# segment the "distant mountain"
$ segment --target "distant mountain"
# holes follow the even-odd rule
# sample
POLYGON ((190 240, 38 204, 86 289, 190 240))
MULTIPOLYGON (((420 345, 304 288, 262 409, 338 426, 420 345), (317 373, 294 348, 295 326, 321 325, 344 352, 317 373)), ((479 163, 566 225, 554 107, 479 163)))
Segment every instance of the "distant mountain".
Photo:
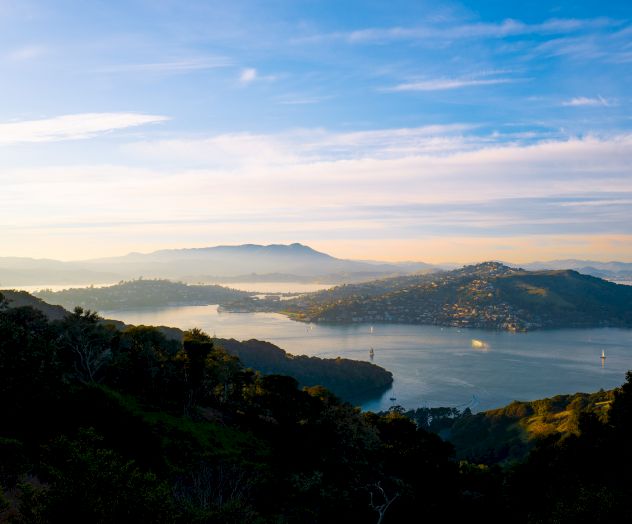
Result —
POLYGON ((367 322, 390 322, 440 325, 521 331, 543 328, 566 327, 632 326, 632 286, 619 285, 571 270, 535 271, 514 268, 495 262, 487 262, 455 270, 427 275, 405 276, 337 287, 284 302, 280 307, 294 319, 311 322, 335 322, 344 323, 367 322))
POLYGON ((289 274, 299 276, 319 276, 331 274, 345 274, 360 273, 376 275, 402 272, 397 266, 389 264, 376 264, 339 259, 298 243, 287 245, 258 245, 248 244, 237 246, 219 246, 215 247, 156 251, 148 254, 133 253, 126 256, 85 261, 86 267, 100 271, 109 271, 126 272, 133 275, 174 277, 178 276, 209 275, 221 277, 245 274, 289 274))
MULTIPOLYGON (((122 256, 67 262, 49 259, 35 259, 20 257, 0 257, 0 286, 7 288, 14 286, 57 285, 80 286, 110 283, 142 277, 181 280, 192 283, 207 282, 217 283, 234 281, 267 282, 275 281, 312 282, 335 284, 361 282, 386 277, 435 272, 441 270, 455 269, 454 264, 435 265, 413 261, 388 263, 366 260, 349 260, 337 258, 299 243, 289 244, 220 246, 200 248, 160 250, 150 253, 132 253, 122 256)), ((632 263, 614 262, 601 262, 571 259, 523 264, 524 268, 529 270, 558 269, 573 269, 581 273, 615 281, 632 281, 632 263)))
POLYGON ((342 282, 363 280, 429 269, 424 263, 407 263, 403 265, 355 261, 336 258, 298 243, 288 245, 260 245, 248 244, 236 246, 221 246, 201 248, 162 250, 147 254, 133 253, 123 256, 87 260, 76 262, 66 262, 17 258, 0 258, 0 284, 6 287, 14 285, 35 285, 104 283, 141 277, 181 279, 192 281, 219 279, 248 275, 255 280, 290 277, 315 279, 327 282, 342 282))
POLYGON ((36 259, 21 257, 0 257, 0 287, 43 285, 68 284, 84 285, 88 283, 106 283, 120 280, 120 275, 109 271, 100 271, 88 268, 80 263, 72 262, 65 262, 49 259, 36 259))
POLYGON ((432 272, 447 268, 443 265, 438 265, 415 261, 409 261, 391 262, 387 264, 383 262, 370 260, 359 260, 359 262, 370 264, 373 266, 385 266, 389 267, 393 266, 406 273, 415 273, 432 272))
POLYGON ((564 260, 557 260, 541 262, 541 261, 523 264, 523 268, 531 270, 543 270, 548 269, 552 270, 561 269, 572 269, 584 274, 592 275, 601 278, 617 281, 632 281, 632 263, 616 262, 617 261, 605 262, 601 262, 588 260, 566 259, 564 260))

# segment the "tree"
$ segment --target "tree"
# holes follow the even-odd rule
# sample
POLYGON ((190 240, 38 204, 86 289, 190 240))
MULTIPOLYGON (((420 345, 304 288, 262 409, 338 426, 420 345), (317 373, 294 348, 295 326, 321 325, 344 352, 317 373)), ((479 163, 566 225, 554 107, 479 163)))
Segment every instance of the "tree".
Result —
POLYGON ((389 497, 382 487, 381 482, 377 481, 374 485, 369 487, 370 500, 369 505, 372 509, 378 513, 378 517, 377 524, 381 524, 388 509, 393 502, 399 497, 399 492, 389 497), (376 496, 374 497, 374 492, 376 496))
POLYGON ((74 439, 66 436, 57 438, 46 450, 41 478, 47 483, 47 488, 36 496, 22 501, 22 513, 32 513, 36 504, 38 513, 43 516, 42 522, 84 522, 115 523, 122 522, 165 523, 174 522, 173 500, 168 486, 153 474, 141 470, 133 460, 126 459, 105 445, 103 438, 91 429, 82 429, 74 439))
POLYGON ((184 414, 190 414, 199 401, 204 395, 207 384, 205 380, 207 376, 207 358, 213 349, 213 342, 211 338, 199 329, 196 328, 185 332, 183 343, 183 356, 182 360, 184 364, 183 368, 185 385, 184 414))
POLYGON ((100 372, 111 356, 111 346, 112 334, 98 321, 102 320, 96 312, 76 307, 71 315, 62 321, 61 328, 60 343, 72 364, 76 377, 83 383, 96 383, 100 378, 100 372))
POLYGON ((629 436, 632 432, 632 371, 626 372, 626 382, 619 388, 615 392, 614 400, 609 412, 609 422, 619 434, 629 436))

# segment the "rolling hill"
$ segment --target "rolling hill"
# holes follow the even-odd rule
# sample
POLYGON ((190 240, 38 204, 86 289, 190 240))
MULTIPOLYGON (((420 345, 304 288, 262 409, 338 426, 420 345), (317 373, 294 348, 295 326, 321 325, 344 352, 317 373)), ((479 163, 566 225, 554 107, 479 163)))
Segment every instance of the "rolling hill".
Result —
POLYGON ((617 284, 571 270, 531 271, 514 268, 495 262, 488 262, 455 270, 427 275, 399 277, 358 284, 347 285, 307 295, 295 300, 284 302, 283 308, 293 319, 311 322, 334 322, 343 323, 366 322, 388 322, 441 325, 522 331, 541 328, 572 327, 632 326, 632 287, 617 284))
POLYGON ((390 264, 339 259, 298 243, 287 245, 258 245, 252 244, 185 249, 161 250, 146 254, 133 253, 123 256, 68 262, 46 259, 36 259, 9 257, 0 258, 0 285, 5 286, 104 283, 141 277, 178 279, 193 282, 245 278, 267 281, 290 280, 319 280, 332 283, 366 280, 388 275, 400 275, 415 271, 430 270, 433 266, 421 263, 390 264))

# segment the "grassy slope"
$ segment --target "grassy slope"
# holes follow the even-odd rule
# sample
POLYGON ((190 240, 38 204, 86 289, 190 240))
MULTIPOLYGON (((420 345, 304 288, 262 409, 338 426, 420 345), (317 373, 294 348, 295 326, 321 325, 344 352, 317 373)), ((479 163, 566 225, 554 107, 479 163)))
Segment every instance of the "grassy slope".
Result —
POLYGON ((523 459, 537 440, 555 433, 566 435, 577 432, 580 413, 585 412, 596 413, 603 421, 613 398, 613 391, 600 391, 592 394, 578 393, 571 395, 562 395, 529 402, 516 401, 502 408, 456 418, 449 428, 442 431, 442 435, 455 445, 458 456, 477 462, 491 463, 498 462, 509 462, 523 459))

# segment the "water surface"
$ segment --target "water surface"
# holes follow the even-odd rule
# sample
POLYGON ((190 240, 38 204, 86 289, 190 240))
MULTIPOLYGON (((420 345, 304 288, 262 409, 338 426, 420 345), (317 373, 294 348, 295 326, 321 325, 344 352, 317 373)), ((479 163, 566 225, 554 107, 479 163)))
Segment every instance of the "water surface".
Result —
POLYGON ((155 309, 116 311, 102 311, 104 316, 135 324, 176 326, 184 329, 199 327, 211 335, 242 340, 253 338, 270 341, 291 353, 331 358, 340 357, 370 361, 369 350, 374 347, 374 362, 394 374, 394 387, 380 398, 362 405, 367 410, 385 409, 395 403, 407 408, 445 406, 470 407, 475 411, 503 406, 513 400, 531 400, 563 393, 588 392, 615 387, 623 383, 625 371, 632 368, 632 330, 608 328, 592 329, 570 329, 514 333, 394 324, 357 325, 309 325, 292 321, 278 313, 219 313, 216 306, 192 306, 155 309), (600 356, 603 348, 607 357, 603 366, 600 356))

